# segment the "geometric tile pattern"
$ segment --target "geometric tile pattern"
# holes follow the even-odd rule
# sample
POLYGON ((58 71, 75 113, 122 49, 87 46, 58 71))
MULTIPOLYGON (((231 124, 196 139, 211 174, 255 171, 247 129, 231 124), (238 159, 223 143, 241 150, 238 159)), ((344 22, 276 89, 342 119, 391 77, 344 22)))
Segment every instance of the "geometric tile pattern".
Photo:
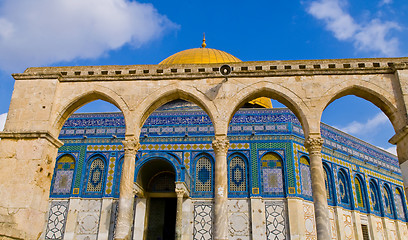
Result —
POLYGON ((303 204, 304 218, 305 226, 306 240, 317 240, 317 236, 315 222, 314 207, 313 203, 311 203, 304 201, 303 204))
POLYGON ((112 152, 111 157, 109 159, 108 173, 107 178, 107 182, 106 187, 105 194, 111 194, 112 192, 113 181, 114 175, 115 164, 116 160, 116 156, 112 154, 115 154, 113 153, 112 152))
POLYGON ((247 173, 246 169, 246 165, 244 161, 241 157, 235 156, 237 157, 232 158, 229 165, 229 183, 230 191, 246 191, 246 177, 247 173))
POLYGON ((96 158, 92 163, 90 167, 88 178, 87 187, 87 192, 101 192, 102 188, 103 179, 104 179, 105 168, 105 164, 103 160, 99 158, 96 158))
POLYGON ((197 202, 195 203, 194 204, 194 222, 193 239, 196 240, 211 240, 212 238, 212 204, 207 202, 197 202))
POLYGON ((52 194, 59 195, 65 195, 70 194, 73 179, 75 168, 75 159, 69 154, 65 154, 60 157, 56 163, 54 179, 53 180, 52 191, 51 189, 52 194))
POLYGON ((283 194, 284 192, 283 172, 282 167, 282 159, 278 154, 274 153, 267 153, 261 157, 262 174, 263 192, 271 194, 283 194))
POLYGON ((68 200, 66 201, 53 201, 51 202, 51 206, 49 211, 49 215, 47 224, 47 228, 45 236, 45 239, 63 239, 64 235, 66 221, 68 210, 69 202, 68 200))
POLYGON ((268 240, 282 240, 287 239, 287 235, 286 218, 287 216, 286 209, 284 201, 269 201, 265 203, 266 225, 266 235, 268 240))
POLYGON ((212 168, 212 164, 209 158, 205 157, 202 157, 197 161, 196 168, 195 191, 206 191, 208 192, 212 190, 212 176, 213 172, 212 168))

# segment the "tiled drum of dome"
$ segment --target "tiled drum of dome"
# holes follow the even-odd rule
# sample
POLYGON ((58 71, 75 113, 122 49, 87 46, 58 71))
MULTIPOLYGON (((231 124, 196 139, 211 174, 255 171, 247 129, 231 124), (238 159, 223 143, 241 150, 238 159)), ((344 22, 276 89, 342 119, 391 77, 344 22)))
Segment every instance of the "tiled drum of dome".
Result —
POLYGON ((229 178, 230 182, 229 183, 230 191, 239 192, 247 191, 246 190, 246 167, 245 163, 243 159, 237 156, 233 158, 232 158, 230 162, 229 169, 229 178))
POLYGON ((195 191, 203 191, 208 192, 212 190, 212 165, 210 160, 206 157, 202 157, 197 161, 196 168, 195 191))

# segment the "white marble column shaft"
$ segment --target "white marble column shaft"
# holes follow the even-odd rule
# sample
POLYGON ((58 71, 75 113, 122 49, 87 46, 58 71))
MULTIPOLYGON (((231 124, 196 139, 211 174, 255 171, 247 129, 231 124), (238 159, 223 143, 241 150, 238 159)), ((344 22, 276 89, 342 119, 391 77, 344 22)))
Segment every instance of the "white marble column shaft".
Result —
POLYGON ((327 199, 323 169, 321 154, 323 140, 320 136, 309 136, 305 142, 305 146, 308 150, 310 159, 310 167, 314 205, 316 223, 317 237, 318 240, 324 240, 331 239, 330 226, 330 222, 327 199))
POLYGON ((224 136, 215 136, 215 139, 212 144, 215 154, 215 161, 214 192, 215 190, 214 197, 214 240, 228 240, 228 182, 227 153, 229 146, 229 142, 227 136, 223 135, 224 136))
POLYGON ((183 199, 185 192, 185 190, 184 189, 176 188, 175 191, 177 196, 177 200, 176 219, 175 240, 181 240, 182 238, 182 233, 183 231, 182 226, 182 222, 183 218, 182 217, 183 213, 183 209, 182 207, 183 203, 183 199))
POLYGON ((124 156, 124 161, 122 167, 122 171, 120 183, 120 191, 118 213, 117 219, 116 228, 115 240, 131 240, 131 229, 133 221, 133 217, 134 195, 134 182, 135 160, 136 151, 140 148, 140 144, 137 138, 131 137, 122 142, 124 146, 125 155, 124 156))

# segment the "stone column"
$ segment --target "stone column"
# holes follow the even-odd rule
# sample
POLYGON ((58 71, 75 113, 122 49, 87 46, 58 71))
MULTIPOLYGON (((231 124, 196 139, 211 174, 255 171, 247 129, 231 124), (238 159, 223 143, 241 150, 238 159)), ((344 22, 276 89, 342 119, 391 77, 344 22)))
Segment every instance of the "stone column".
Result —
POLYGON ((229 142, 227 136, 222 135, 220 136, 215 136, 215 139, 212 144, 215 154, 215 172, 214 183, 215 187, 214 208, 214 240, 228 240, 228 183, 227 160, 227 153, 229 146, 229 142))
POLYGON ((310 159, 310 167, 312 184, 312 188, 314 204, 316 222, 317 238, 319 240, 324 240, 331 239, 330 227, 330 223, 326 191, 324 178, 323 167, 322 163, 321 152, 323 141, 319 134, 318 136, 309 136, 305 142, 305 146, 308 150, 310 159))
POLYGON ((120 189, 119 204, 117 220, 116 229, 115 240, 131 240, 131 229, 133 220, 134 192, 134 181, 135 161, 135 157, 136 153, 140 146, 138 139, 131 137, 122 142, 124 146, 125 155, 124 156, 124 161, 122 167, 122 171, 120 183, 120 189))
POLYGON ((183 210, 182 212, 183 199, 185 192, 185 190, 181 188, 176 188, 175 190, 177 197, 177 205, 176 220, 175 239, 177 240, 181 240, 182 236, 183 229, 182 228, 182 223, 183 217, 182 219, 183 210))

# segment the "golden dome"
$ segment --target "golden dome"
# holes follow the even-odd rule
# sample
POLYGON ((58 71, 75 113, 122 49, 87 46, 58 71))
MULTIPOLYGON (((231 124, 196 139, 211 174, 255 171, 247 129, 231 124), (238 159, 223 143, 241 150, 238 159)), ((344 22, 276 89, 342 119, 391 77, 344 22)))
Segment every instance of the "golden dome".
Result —
POLYGON ((170 56, 159 63, 159 65, 170 64, 201 64, 222 63, 227 63, 242 62, 241 60, 230 54, 220 50, 208 48, 194 48, 192 49, 188 49, 177 53, 170 56))

